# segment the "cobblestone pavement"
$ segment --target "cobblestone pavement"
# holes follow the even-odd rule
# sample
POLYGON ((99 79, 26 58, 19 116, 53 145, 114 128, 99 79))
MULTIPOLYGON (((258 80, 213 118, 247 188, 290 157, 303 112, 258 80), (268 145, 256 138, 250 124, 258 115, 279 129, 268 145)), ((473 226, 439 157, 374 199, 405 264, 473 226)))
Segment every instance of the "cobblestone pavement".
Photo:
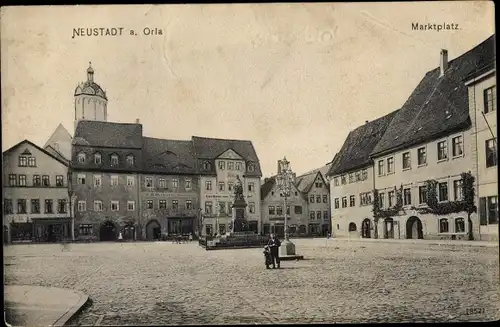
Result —
POLYGON ((329 241, 317 239, 294 240, 298 253, 305 256, 306 260, 283 262, 280 270, 265 270, 262 249, 249 249, 206 251, 193 242, 188 244, 154 243, 118 243, 72 244, 69 251, 62 251, 61 245, 19 245, 4 247, 5 284, 27 284, 77 289, 87 294, 93 302, 71 321, 70 325, 123 325, 202 324, 360 322, 418 322, 475 321, 496 320, 500 318, 499 260, 498 248, 443 246, 423 244, 396 244, 329 241))

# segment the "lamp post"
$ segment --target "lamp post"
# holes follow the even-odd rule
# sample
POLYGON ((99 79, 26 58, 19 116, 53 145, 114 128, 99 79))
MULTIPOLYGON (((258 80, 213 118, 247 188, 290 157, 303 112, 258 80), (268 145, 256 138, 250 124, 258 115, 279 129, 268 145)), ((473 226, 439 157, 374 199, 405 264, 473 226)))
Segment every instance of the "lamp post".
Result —
POLYGON ((295 255, 295 246, 289 239, 289 235, 287 218, 287 200, 290 195, 293 181, 293 174, 289 166, 290 162, 285 157, 281 160, 279 160, 279 170, 277 176, 277 186, 281 193, 284 197, 284 230, 285 238, 281 245, 280 250, 280 257, 293 256, 295 255))
POLYGON ((74 206, 74 202, 77 198, 74 191, 72 189, 72 174, 71 170, 69 170, 67 175, 68 181, 68 191, 69 207, 71 222, 71 235, 72 241, 75 241, 75 221, 74 206))

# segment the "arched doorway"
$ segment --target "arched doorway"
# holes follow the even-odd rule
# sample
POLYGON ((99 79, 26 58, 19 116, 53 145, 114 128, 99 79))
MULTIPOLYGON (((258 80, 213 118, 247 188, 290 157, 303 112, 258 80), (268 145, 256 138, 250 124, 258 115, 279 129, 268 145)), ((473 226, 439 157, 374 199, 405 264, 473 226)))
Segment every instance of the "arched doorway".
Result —
POLYGON ((471 219, 469 217, 468 219, 469 228, 468 231, 468 239, 470 240, 474 240, 473 229, 473 223, 471 219))
POLYGON ((421 220, 417 217, 416 216, 412 216, 407 220, 406 227, 406 238, 409 239, 423 239, 423 233, 421 220))
POLYGON ((392 218, 386 218, 384 221, 384 238, 388 239, 389 237, 390 239, 394 238, 394 222, 392 218))
POLYGON ((110 221, 106 221, 101 225, 100 230, 100 241, 115 241, 117 238, 117 229, 114 223, 110 221))
POLYGON ((160 223, 156 220, 152 220, 147 223, 146 228, 146 239, 149 240, 160 240, 161 236, 161 227, 160 223))
POLYGON ((123 232, 123 239, 126 240, 135 240, 135 227, 133 222, 127 222, 124 227, 123 232))
POLYGON ((363 220, 362 225, 362 238, 371 238, 371 223, 370 219, 367 218, 363 220))
POLYGON ((349 222, 348 231, 351 232, 355 232, 357 229, 357 227, 355 223, 351 222, 350 224, 349 222))

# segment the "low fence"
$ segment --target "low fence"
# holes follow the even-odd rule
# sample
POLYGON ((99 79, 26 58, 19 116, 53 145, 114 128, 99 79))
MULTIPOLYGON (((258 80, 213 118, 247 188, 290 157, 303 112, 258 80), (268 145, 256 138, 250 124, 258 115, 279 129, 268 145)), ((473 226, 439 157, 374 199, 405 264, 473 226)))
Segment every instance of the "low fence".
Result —
POLYGON ((199 239, 199 245, 208 250, 224 249, 235 248, 245 248, 264 247, 268 243, 269 237, 259 235, 252 234, 248 235, 229 236, 226 238, 204 237, 199 239))

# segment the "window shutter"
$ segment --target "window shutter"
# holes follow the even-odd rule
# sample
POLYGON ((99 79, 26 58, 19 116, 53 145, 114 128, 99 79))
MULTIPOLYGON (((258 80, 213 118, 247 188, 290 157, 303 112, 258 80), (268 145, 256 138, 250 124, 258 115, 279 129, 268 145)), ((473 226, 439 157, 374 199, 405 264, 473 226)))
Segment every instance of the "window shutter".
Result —
POLYGON ((480 200, 479 214, 480 218, 480 225, 487 225, 487 202, 485 197, 481 197, 480 200))

